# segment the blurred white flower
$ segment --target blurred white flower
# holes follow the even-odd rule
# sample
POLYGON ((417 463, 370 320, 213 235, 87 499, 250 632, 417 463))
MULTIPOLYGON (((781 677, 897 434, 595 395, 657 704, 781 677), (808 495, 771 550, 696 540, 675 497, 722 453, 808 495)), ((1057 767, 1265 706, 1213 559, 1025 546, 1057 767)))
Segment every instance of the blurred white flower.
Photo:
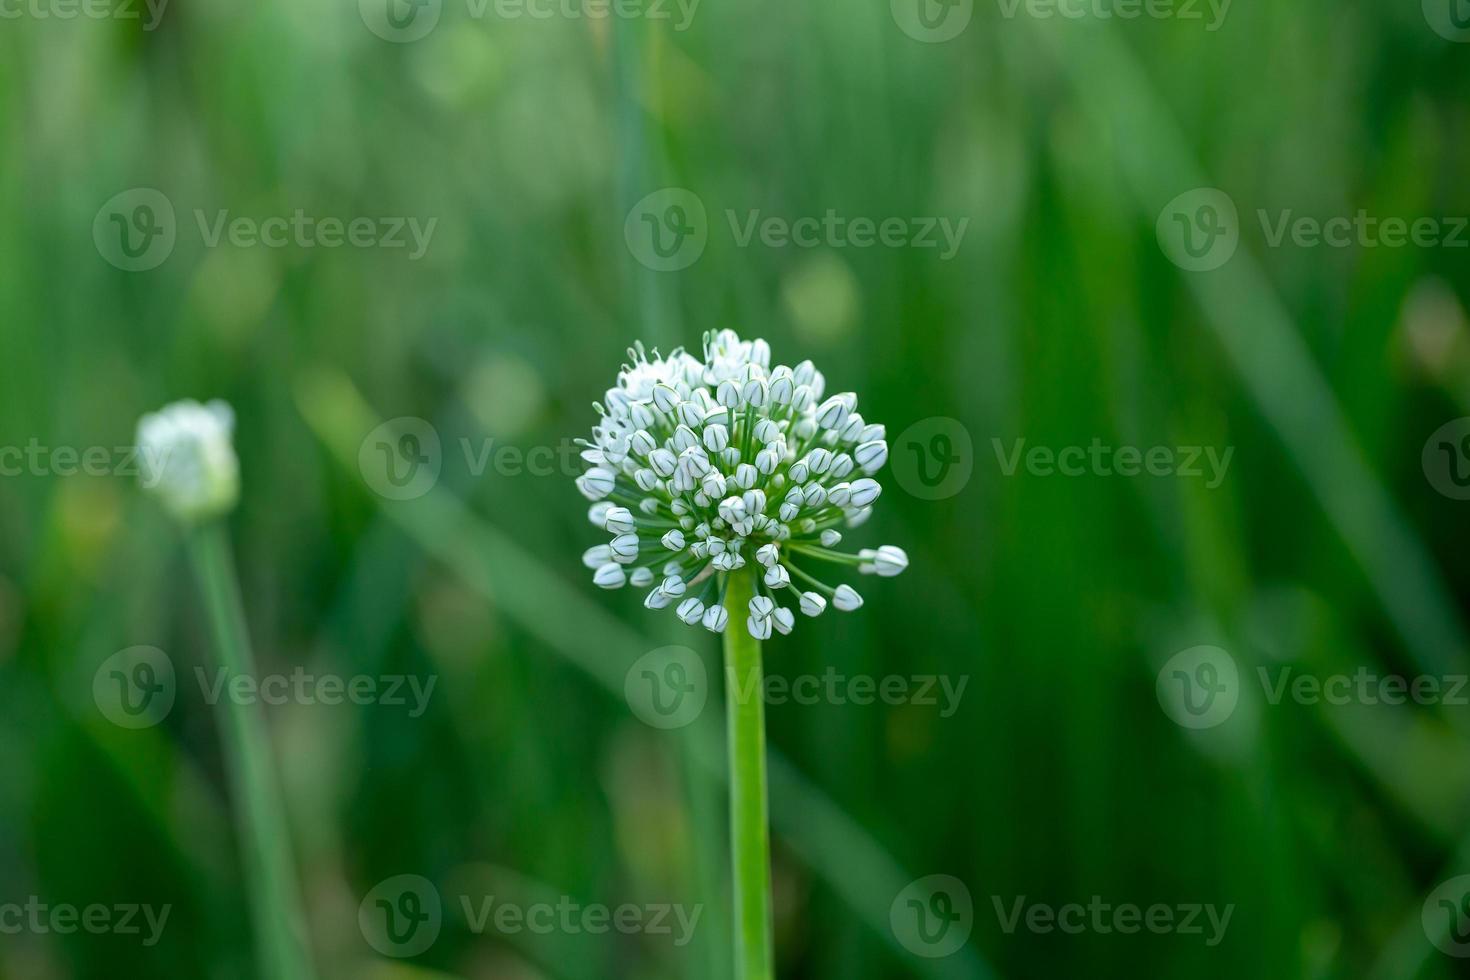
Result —
POLYGON ((137 426, 141 485, 158 496, 173 515, 186 523, 195 523, 231 511, 239 497, 239 466, 232 442, 235 415, 228 404, 217 399, 204 405, 185 399, 143 416, 137 426))
POLYGON ((749 575, 752 598, 745 627, 758 638, 791 631, 796 616, 776 596, 792 596, 803 615, 818 616, 831 604, 846 612, 862 606, 862 599, 849 585, 830 586, 811 573, 813 563, 824 562, 886 577, 900 574, 909 564, 904 550, 890 545, 849 554, 831 550, 843 540, 837 526, 855 527, 868 519, 882 489, 873 476, 888 460, 884 426, 867 422, 857 411, 858 397, 850 392, 827 394, 825 377, 809 362, 771 367, 770 345, 725 330, 705 335, 702 361, 680 349, 665 357, 637 346, 596 409, 601 419, 581 446, 588 468, 575 482, 593 505, 588 518, 612 536, 610 543, 592 548, 582 558, 602 588, 659 583, 644 601, 650 609, 676 605, 679 619, 718 632, 729 623, 723 596, 731 575, 749 575))

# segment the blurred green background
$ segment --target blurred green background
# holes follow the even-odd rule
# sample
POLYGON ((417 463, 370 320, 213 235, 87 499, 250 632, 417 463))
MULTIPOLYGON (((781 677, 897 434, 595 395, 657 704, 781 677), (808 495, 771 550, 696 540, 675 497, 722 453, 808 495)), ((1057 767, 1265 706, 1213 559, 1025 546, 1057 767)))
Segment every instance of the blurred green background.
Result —
MULTIPOLYGON (((235 406, 244 496, 229 524, 261 671, 438 678, 422 717, 388 706, 268 705, 316 962, 323 978, 727 977, 727 879, 719 684, 696 725, 666 732, 640 722, 622 694, 628 666, 667 642, 693 646, 718 678, 715 639, 592 586, 579 555, 599 539, 569 473, 475 472, 460 447, 528 450, 585 435, 630 342, 692 346, 721 326, 768 339, 780 363, 810 358, 909 454, 899 435, 927 418, 954 418, 973 444, 971 477, 952 497, 924 500, 894 480, 853 544, 905 547, 910 571, 864 588, 864 610, 811 621, 766 645, 769 673, 967 678, 954 715, 920 704, 770 706, 778 972, 787 977, 1452 977, 1458 969, 1420 922, 1426 895, 1470 866, 1470 718, 1464 705, 1270 703, 1256 670, 1450 677, 1468 670, 1463 608, 1470 582, 1464 502, 1442 492, 1420 455, 1438 427, 1470 413, 1465 246, 1273 245, 1258 216, 1452 218, 1470 211, 1470 49, 1431 27, 1456 4, 1235 3, 1212 31, 1213 14, 1073 19, 1004 3, 704 3, 624 16, 535 16, 468 3, 171 0, 159 19, 125 6, 65 19, 66 0, 27 0, 0 19, 0 365, 0 445, 126 448, 138 416, 178 397, 223 397, 235 406), (703 905, 695 938, 474 931, 457 896, 703 905), (1007 474, 993 442, 1057 448, 1106 445, 1232 448, 1227 477, 1007 474), (996 904, 1087 902, 1234 906, 1225 936, 1007 930, 996 904), (728 218, 823 216, 968 220, 959 250, 740 243, 728 218), (219 212, 256 221, 302 212, 314 218, 435 220, 428 250, 209 242, 219 212), (382 957, 359 930, 359 904, 380 881, 423 875, 446 899, 442 933, 415 958, 382 957), (1189 730, 1162 710, 1155 683, 1170 656, 1203 643, 1225 648, 1239 667, 1238 705, 1220 725, 1189 730), (427 419, 443 442, 443 473, 431 493, 401 502, 374 493, 358 451, 379 421, 427 419), (902 888, 931 873, 963 881, 975 909, 968 944, 947 958, 917 956, 889 917, 902 888), (1238 209, 1239 250, 1219 268, 1186 272, 1167 258, 1157 226, 1181 193, 1219 187, 1238 209), (658 272, 633 245, 641 200, 665 187, 689 190, 704 207, 705 251, 683 269, 658 272), (175 241, 153 268, 130 272, 107 244, 144 187, 172 206, 175 241), (937 42, 924 23, 961 28, 937 42)), ((125 473, 65 474, 54 456, 0 478, 0 903, 171 905, 162 940, 26 929, 0 936, 0 978, 255 977, 250 919, 215 715, 192 678, 213 656, 179 533, 125 473), (178 671, 178 700, 160 724, 132 731, 109 722, 92 696, 99 664, 140 643, 165 650, 178 671)))

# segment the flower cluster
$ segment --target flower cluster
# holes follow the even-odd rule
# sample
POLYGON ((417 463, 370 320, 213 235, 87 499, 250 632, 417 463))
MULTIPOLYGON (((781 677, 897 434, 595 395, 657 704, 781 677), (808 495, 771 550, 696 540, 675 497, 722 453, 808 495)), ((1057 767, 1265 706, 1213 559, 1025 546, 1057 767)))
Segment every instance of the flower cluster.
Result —
POLYGON ((193 400, 176 401, 155 413, 145 414, 138 423, 137 438, 142 462, 141 484, 159 496, 169 512, 186 523, 193 523, 226 513, 234 507, 239 495, 239 468, 232 442, 235 415, 228 404, 217 399, 203 405, 193 400))
POLYGON ((850 585, 828 586, 803 567, 822 560, 855 567, 860 573, 894 577, 908 565, 904 550, 891 546, 846 553, 834 550, 844 537, 838 526, 855 527, 867 519, 882 488, 873 478, 889 457, 884 426, 864 420, 850 391, 825 397, 825 379, 808 360, 796 366, 770 366, 770 346, 763 340, 743 341, 731 330, 705 336, 703 361, 679 349, 664 357, 637 346, 597 409, 601 419, 580 455, 589 465, 576 485, 591 502, 589 520, 613 536, 610 543, 590 548, 582 558, 601 588, 652 587, 644 603, 650 610, 675 605, 679 619, 720 633, 729 621, 723 595, 732 574, 753 575, 746 627, 758 639, 792 631, 796 615, 780 599, 788 595, 803 615, 819 616, 830 604, 846 612, 860 607, 863 599, 850 585))

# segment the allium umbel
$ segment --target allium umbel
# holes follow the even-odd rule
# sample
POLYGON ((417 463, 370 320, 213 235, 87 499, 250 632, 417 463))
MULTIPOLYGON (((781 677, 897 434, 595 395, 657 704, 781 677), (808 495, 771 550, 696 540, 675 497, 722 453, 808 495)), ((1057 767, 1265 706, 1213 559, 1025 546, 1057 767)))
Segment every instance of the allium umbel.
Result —
POLYGON ((664 357, 637 346, 596 410, 601 417, 580 456, 589 466, 576 485, 592 503, 588 518, 611 536, 610 543, 591 548, 582 556, 598 587, 653 586, 644 603, 649 609, 672 607, 683 622, 723 632, 729 619, 722 607, 724 573, 753 576, 746 629, 759 639, 790 631, 795 618, 788 605, 815 617, 831 605, 848 612, 863 602, 849 585, 828 586, 809 571, 815 561, 846 565, 864 574, 898 575, 909 561, 904 551, 891 545, 850 554, 832 550, 843 539, 839 527, 854 528, 867 520, 882 489, 873 477, 889 457, 884 425, 864 421, 852 392, 825 395, 825 377, 807 360, 794 367, 770 365, 770 347, 764 340, 743 341, 731 330, 705 336, 703 361, 679 349, 664 357))
POLYGON ((235 415, 228 404, 217 399, 205 404, 187 400, 170 403, 158 412, 145 415, 138 422, 137 437, 142 463, 141 484, 158 496, 173 515, 188 524, 226 513, 235 506, 239 493, 239 468, 232 442, 235 415))

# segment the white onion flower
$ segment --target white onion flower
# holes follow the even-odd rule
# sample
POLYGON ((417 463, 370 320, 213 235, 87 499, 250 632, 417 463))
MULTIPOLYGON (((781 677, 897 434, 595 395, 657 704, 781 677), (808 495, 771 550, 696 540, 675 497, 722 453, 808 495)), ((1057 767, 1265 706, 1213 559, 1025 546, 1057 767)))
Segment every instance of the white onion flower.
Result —
POLYGON ((854 528, 869 518, 882 489, 875 477, 889 456, 884 426, 864 420, 853 392, 828 393, 826 380, 811 362, 772 366, 769 345, 725 330, 705 335, 702 360, 680 349, 664 357, 637 346, 596 409, 599 416, 590 440, 581 441, 586 469, 575 483, 591 504, 589 520, 612 536, 609 543, 591 548, 582 557, 602 588, 655 586, 644 601, 650 609, 675 605, 680 620, 721 633, 729 623, 724 594, 733 575, 749 576, 750 603, 745 628, 759 639, 791 631, 796 615, 776 597, 791 596, 802 615, 817 617, 830 605, 847 612, 859 608, 864 600, 847 584, 829 585, 814 574, 816 562, 828 562, 860 573, 891 577, 907 568, 907 553, 892 545, 846 553, 833 550, 843 539, 841 528, 854 528))
POLYGON ((232 442, 235 415, 228 404, 217 399, 203 405, 191 399, 170 404, 157 412, 144 415, 138 423, 136 439, 139 451, 141 485, 156 495, 176 518, 190 525, 231 511, 239 498, 239 466, 232 442))

